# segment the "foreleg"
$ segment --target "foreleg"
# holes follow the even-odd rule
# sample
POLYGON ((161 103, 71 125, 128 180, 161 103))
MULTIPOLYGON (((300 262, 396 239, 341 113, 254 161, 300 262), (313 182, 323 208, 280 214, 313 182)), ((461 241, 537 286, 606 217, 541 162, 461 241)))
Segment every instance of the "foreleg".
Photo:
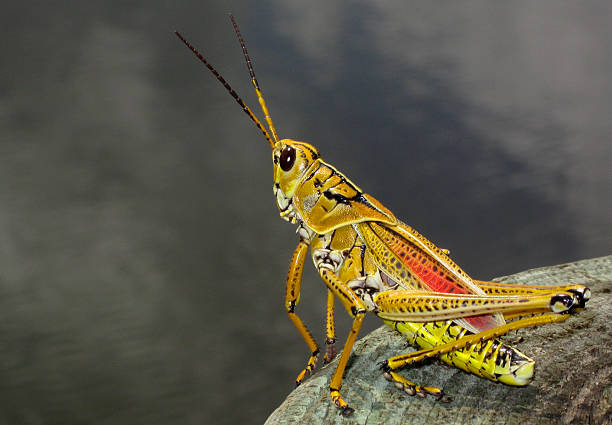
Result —
POLYGON ((319 348, 312 335, 298 315, 295 313, 295 309, 299 303, 303 268, 308 249, 308 245, 305 241, 300 241, 294 252, 290 265, 287 280, 285 300, 285 306, 287 314, 298 330, 310 350, 311 354, 306 366, 298 375, 296 379, 296 385, 300 384, 308 373, 310 375, 315 368, 319 353, 319 348))

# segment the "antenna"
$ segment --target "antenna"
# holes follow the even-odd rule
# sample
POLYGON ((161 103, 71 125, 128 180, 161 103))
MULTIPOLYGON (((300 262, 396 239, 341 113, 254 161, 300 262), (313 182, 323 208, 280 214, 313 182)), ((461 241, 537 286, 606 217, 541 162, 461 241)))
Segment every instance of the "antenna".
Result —
POLYGON ((254 87, 257 94, 260 105, 265 115, 265 119, 271 132, 275 142, 278 142, 279 140, 278 136, 271 117, 259 86, 257 79, 256 79, 252 63, 248 54, 246 46, 237 24, 232 14, 228 13, 231 20, 239 41, 242 48, 243 52, 251 78, 254 87))
MULTIPOLYGON (((177 36, 213 74, 242 108, 245 113, 246 113, 265 136, 270 146, 274 148, 276 140, 278 141, 271 119, 267 113, 267 108, 263 110, 266 115, 266 120, 270 126, 274 136, 274 140, 273 141, 268 132, 252 111, 213 66, 200 54, 198 50, 189 43, 178 31, 174 31, 177 36)), ((256 91, 258 94, 261 104, 265 107, 265 103, 256 85, 256 91)), ((246 48, 244 48, 244 52, 246 53, 246 48)), ((254 79, 254 74, 252 74, 252 75, 254 79)))

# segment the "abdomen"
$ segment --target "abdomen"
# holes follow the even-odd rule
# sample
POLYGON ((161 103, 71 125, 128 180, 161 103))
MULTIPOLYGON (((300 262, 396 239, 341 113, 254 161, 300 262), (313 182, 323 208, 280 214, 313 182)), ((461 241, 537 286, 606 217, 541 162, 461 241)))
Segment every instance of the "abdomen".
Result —
MULTIPOLYGON (((444 354, 439 357, 442 362, 493 381, 498 381, 510 385, 524 386, 528 384, 533 376, 535 361, 526 356, 516 349, 503 343, 497 339, 492 339, 444 354)), ((423 349, 430 349, 436 346, 451 342, 472 333, 451 321, 443 321, 420 323, 384 320, 385 324, 401 333, 410 343, 423 349)))

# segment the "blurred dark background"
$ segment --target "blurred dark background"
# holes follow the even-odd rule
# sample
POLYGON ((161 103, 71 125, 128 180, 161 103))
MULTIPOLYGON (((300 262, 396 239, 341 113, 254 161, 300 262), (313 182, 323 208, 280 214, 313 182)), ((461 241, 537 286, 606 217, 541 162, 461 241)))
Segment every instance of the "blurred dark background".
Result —
MULTIPOLYGON (((612 246, 612 25, 612 5, 607 1, 474 2, 264 1, 210 1, 168 2, 150 1, 14 2, 3 4, 0 90, 0 424, 145 424, 261 423, 293 387, 294 378, 307 359, 307 349, 283 311, 284 279, 296 238, 295 228, 279 219, 272 192, 270 151, 264 139, 221 86, 171 32, 177 28, 203 52, 260 116, 242 56, 226 12, 232 11, 239 22, 280 136, 313 142, 326 158, 405 221, 446 249, 472 276, 485 279, 531 268, 610 254, 612 246)), ((316 336, 323 339, 324 285, 308 266, 299 311, 316 336)), ((346 320, 338 333, 344 341, 346 320)), ((380 324, 371 317, 368 330, 380 324)))

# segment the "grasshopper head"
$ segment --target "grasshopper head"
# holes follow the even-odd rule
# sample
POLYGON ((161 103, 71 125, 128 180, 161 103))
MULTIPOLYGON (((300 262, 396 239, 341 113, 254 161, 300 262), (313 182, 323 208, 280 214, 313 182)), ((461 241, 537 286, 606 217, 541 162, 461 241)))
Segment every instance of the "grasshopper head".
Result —
POLYGON ((277 200, 277 204, 282 216, 289 212, 291 204, 291 200, 301 178, 312 165, 319 157, 318 150, 308 143, 296 141, 288 139, 282 139, 274 145, 272 156, 274 171, 274 190, 277 200))

